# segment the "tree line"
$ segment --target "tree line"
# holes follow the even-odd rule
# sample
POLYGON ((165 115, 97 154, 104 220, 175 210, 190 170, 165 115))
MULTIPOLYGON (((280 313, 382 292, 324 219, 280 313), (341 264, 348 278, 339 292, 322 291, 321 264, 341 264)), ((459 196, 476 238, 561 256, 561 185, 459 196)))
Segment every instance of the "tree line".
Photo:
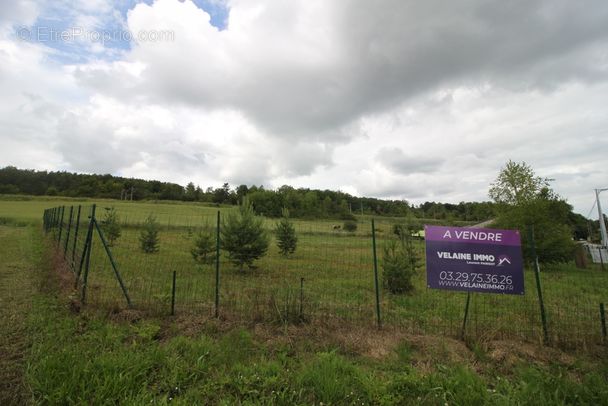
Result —
POLYGON ((415 207, 405 200, 389 200, 367 197, 358 197, 339 191, 296 188, 286 185, 274 190, 258 186, 240 185, 232 188, 227 182, 218 188, 208 187, 204 189, 191 182, 184 186, 174 183, 121 177, 108 174, 81 174, 62 171, 38 171, 8 166, 0 169, 0 194, 16 194, 118 199, 135 200, 168 200, 202 202, 217 204, 237 205, 247 195, 257 214, 276 218, 281 217, 283 209, 287 209, 292 217, 301 218, 329 218, 350 219, 355 214, 403 217, 409 215, 440 220, 448 220, 481 221, 493 218, 496 206, 490 202, 462 202, 458 204, 427 202, 415 207))
MULTIPOLYGON (((411 216, 426 219, 433 219, 448 223, 455 221, 483 221, 499 217, 504 213, 504 203, 499 199, 489 202, 461 202, 457 204, 434 202, 425 202, 415 207, 405 200, 387 200, 368 197, 358 197, 339 191, 296 188, 286 185, 274 190, 258 186, 240 185, 232 188, 227 182, 220 187, 203 189, 191 182, 184 187, 175 183, 121 177, 108 174, 81 174, 62 171, 35 171, 8 166, 0 169, 0 194, 16 194, 118 199, 135 200, 168 200, 202 202, 213 204, 238 205, 247 195, 257 214, 277 218, 281 217, 283 209, 287 209, 293 218, 330 218, 347 220, 358 214, 399 217, 411 216)), ((562 199, 553 196, 550 211, 559 214, 575 239, 586 239, 590 233, 593 240, 598 237, 599 221, 590 222, 583 216, 572 211, 572 207, 562 199)))

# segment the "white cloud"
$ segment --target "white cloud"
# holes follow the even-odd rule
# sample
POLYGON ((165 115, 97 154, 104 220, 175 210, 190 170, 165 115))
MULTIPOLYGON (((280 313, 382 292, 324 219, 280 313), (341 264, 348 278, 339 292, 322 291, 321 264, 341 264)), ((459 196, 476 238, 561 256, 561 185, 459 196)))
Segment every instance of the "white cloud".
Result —
POLYGON ((217 187, 222 182, 341 189, 355 194, 407 199, 451 201, 487 199, 487 187, 508 159, 528 161, 540 175, 555 178, 554 187, 581 211, 588 211, 594 187, 605 186, 608 171, 603 164, 607 150, 606 119, 608 59, 608 3, 593 0, 584 7, 567 1, 495 2, 424 2, 388 0, 362 4, 350 0, 228 1, 230 12, 227 28, 221 31, 211 25, 209 15, 189 1, 159 0, 150 5, 139 3, 123 16, 117 9, 119 3, 101 2, 18 3, 13 8, 0 7, 0 141, 0 165, 113 173, 217 187), (61 65, 54 56, 60 51, 36 43, 18 42, 11 28, 18 24, 32 25, 37 17, 66 19, 65 23, 95 28, 126 25, 132 32, 173 31, 173 40, 136 42, 129 51, 112 52, 94 43, 89 47, 86 62, 61 65))

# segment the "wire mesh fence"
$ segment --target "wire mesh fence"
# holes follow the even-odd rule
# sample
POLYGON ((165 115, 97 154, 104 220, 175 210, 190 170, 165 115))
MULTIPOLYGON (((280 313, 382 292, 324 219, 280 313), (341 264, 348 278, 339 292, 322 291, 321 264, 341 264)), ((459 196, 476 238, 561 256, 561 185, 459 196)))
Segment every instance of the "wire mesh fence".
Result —
MULTIPOLYGON (((479 339, 517 339, 543 341, 544 333, 535 277, 532 270, 525 270, 526 294, 519 295, 470 294, 466 326, 464 320, 467 292, 427 289, 422 265, 413 278, 413 290, 405 294, 392 294, 382 287, 383 247, 394 238, 391 222, 379 220, 374 224, 359 221, 355 230, 345 231, 341 222, 328 220, 292 220, 298 240, 294 254, 282 255, 277 248, 275 230, 276 220, 264 219, 264 227, 270 236, 268 252, 252 268, 235 266, 221 248, 219 234, 224 216, 233 209, 217 209, 192 205, 132 205, 116 210, 111 207, 82 206, 58 207, 44 212, 44 229, 73 272, 80 300, 88 305, 115 310, 131 307, 152 314, 190 314, 208 317, 217 316, 245 322, 307 322, 335 320, 358 325, 380 323, 398 326, 416 334, 443 334, 449 336, 467 336, 479 339), (194 252, 201 234, 213 245, 206 258, 195 258, 194 252), (156 237, 152 249, 145 248, 146 236, 150 229, 150 222, 154 223, 156 237), (374 272, 373 235, 376 241, 378 287, 374 272)), ((541 273, 548 341, 555 344, 581 346, 605 343, 605 324, 599 308, 606 298, 608 275, 597 266, 580 270, 570 266, 556 266, 541 273)), ((418 240, 414 245, 420 257, 424 259, 424 242, 418 240)))

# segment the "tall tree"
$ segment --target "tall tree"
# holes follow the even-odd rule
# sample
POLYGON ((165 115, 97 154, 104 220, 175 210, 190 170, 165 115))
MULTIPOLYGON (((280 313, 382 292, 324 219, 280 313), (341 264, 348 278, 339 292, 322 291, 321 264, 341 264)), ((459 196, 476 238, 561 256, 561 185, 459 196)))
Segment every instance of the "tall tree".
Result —
POLYGON ((489 195, 496 203, 512 205, 522 204, 538 197, 539 194, 543 188, 548 188, 549 184, 547 179, 535 175, 533 169, 524 162, 519 163, 509 160, 498 176, 494 183, 492 183, 489 191, 489 195))
POLYGON ((189 182, 186 187, 184 196, 186 201, 192 201, 196 200, 196 187, 193 182, 189 182))
POLYGON ((536 176, 531 167, 524 162, 516 163, 509 161, 490 188, 490 197, 499 204, 499 215, 496 223, 497 227, 520 229, 525 257, 528 261, 533 261, 529 231, 533 228, 536 247, 536 251, 540 261, 546 263, 567 261, 572 259, 574 248, 569 217, 572 207, 549 188, 547 179, 536 176))

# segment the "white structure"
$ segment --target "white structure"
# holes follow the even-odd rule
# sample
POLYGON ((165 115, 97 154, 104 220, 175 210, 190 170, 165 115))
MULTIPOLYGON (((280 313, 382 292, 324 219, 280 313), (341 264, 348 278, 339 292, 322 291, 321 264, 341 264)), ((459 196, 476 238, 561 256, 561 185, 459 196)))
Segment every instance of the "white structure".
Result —
POLYGON ((605 189, 595 189, 596 196, 596 200, 598 211, 600 228, 601 236, 601 245, 604 247, 608 247, 608 238, 602 210, 600 202, 599 195, 602 191, 604 191, 608 190, 608 189, 604 188, 605 189))

